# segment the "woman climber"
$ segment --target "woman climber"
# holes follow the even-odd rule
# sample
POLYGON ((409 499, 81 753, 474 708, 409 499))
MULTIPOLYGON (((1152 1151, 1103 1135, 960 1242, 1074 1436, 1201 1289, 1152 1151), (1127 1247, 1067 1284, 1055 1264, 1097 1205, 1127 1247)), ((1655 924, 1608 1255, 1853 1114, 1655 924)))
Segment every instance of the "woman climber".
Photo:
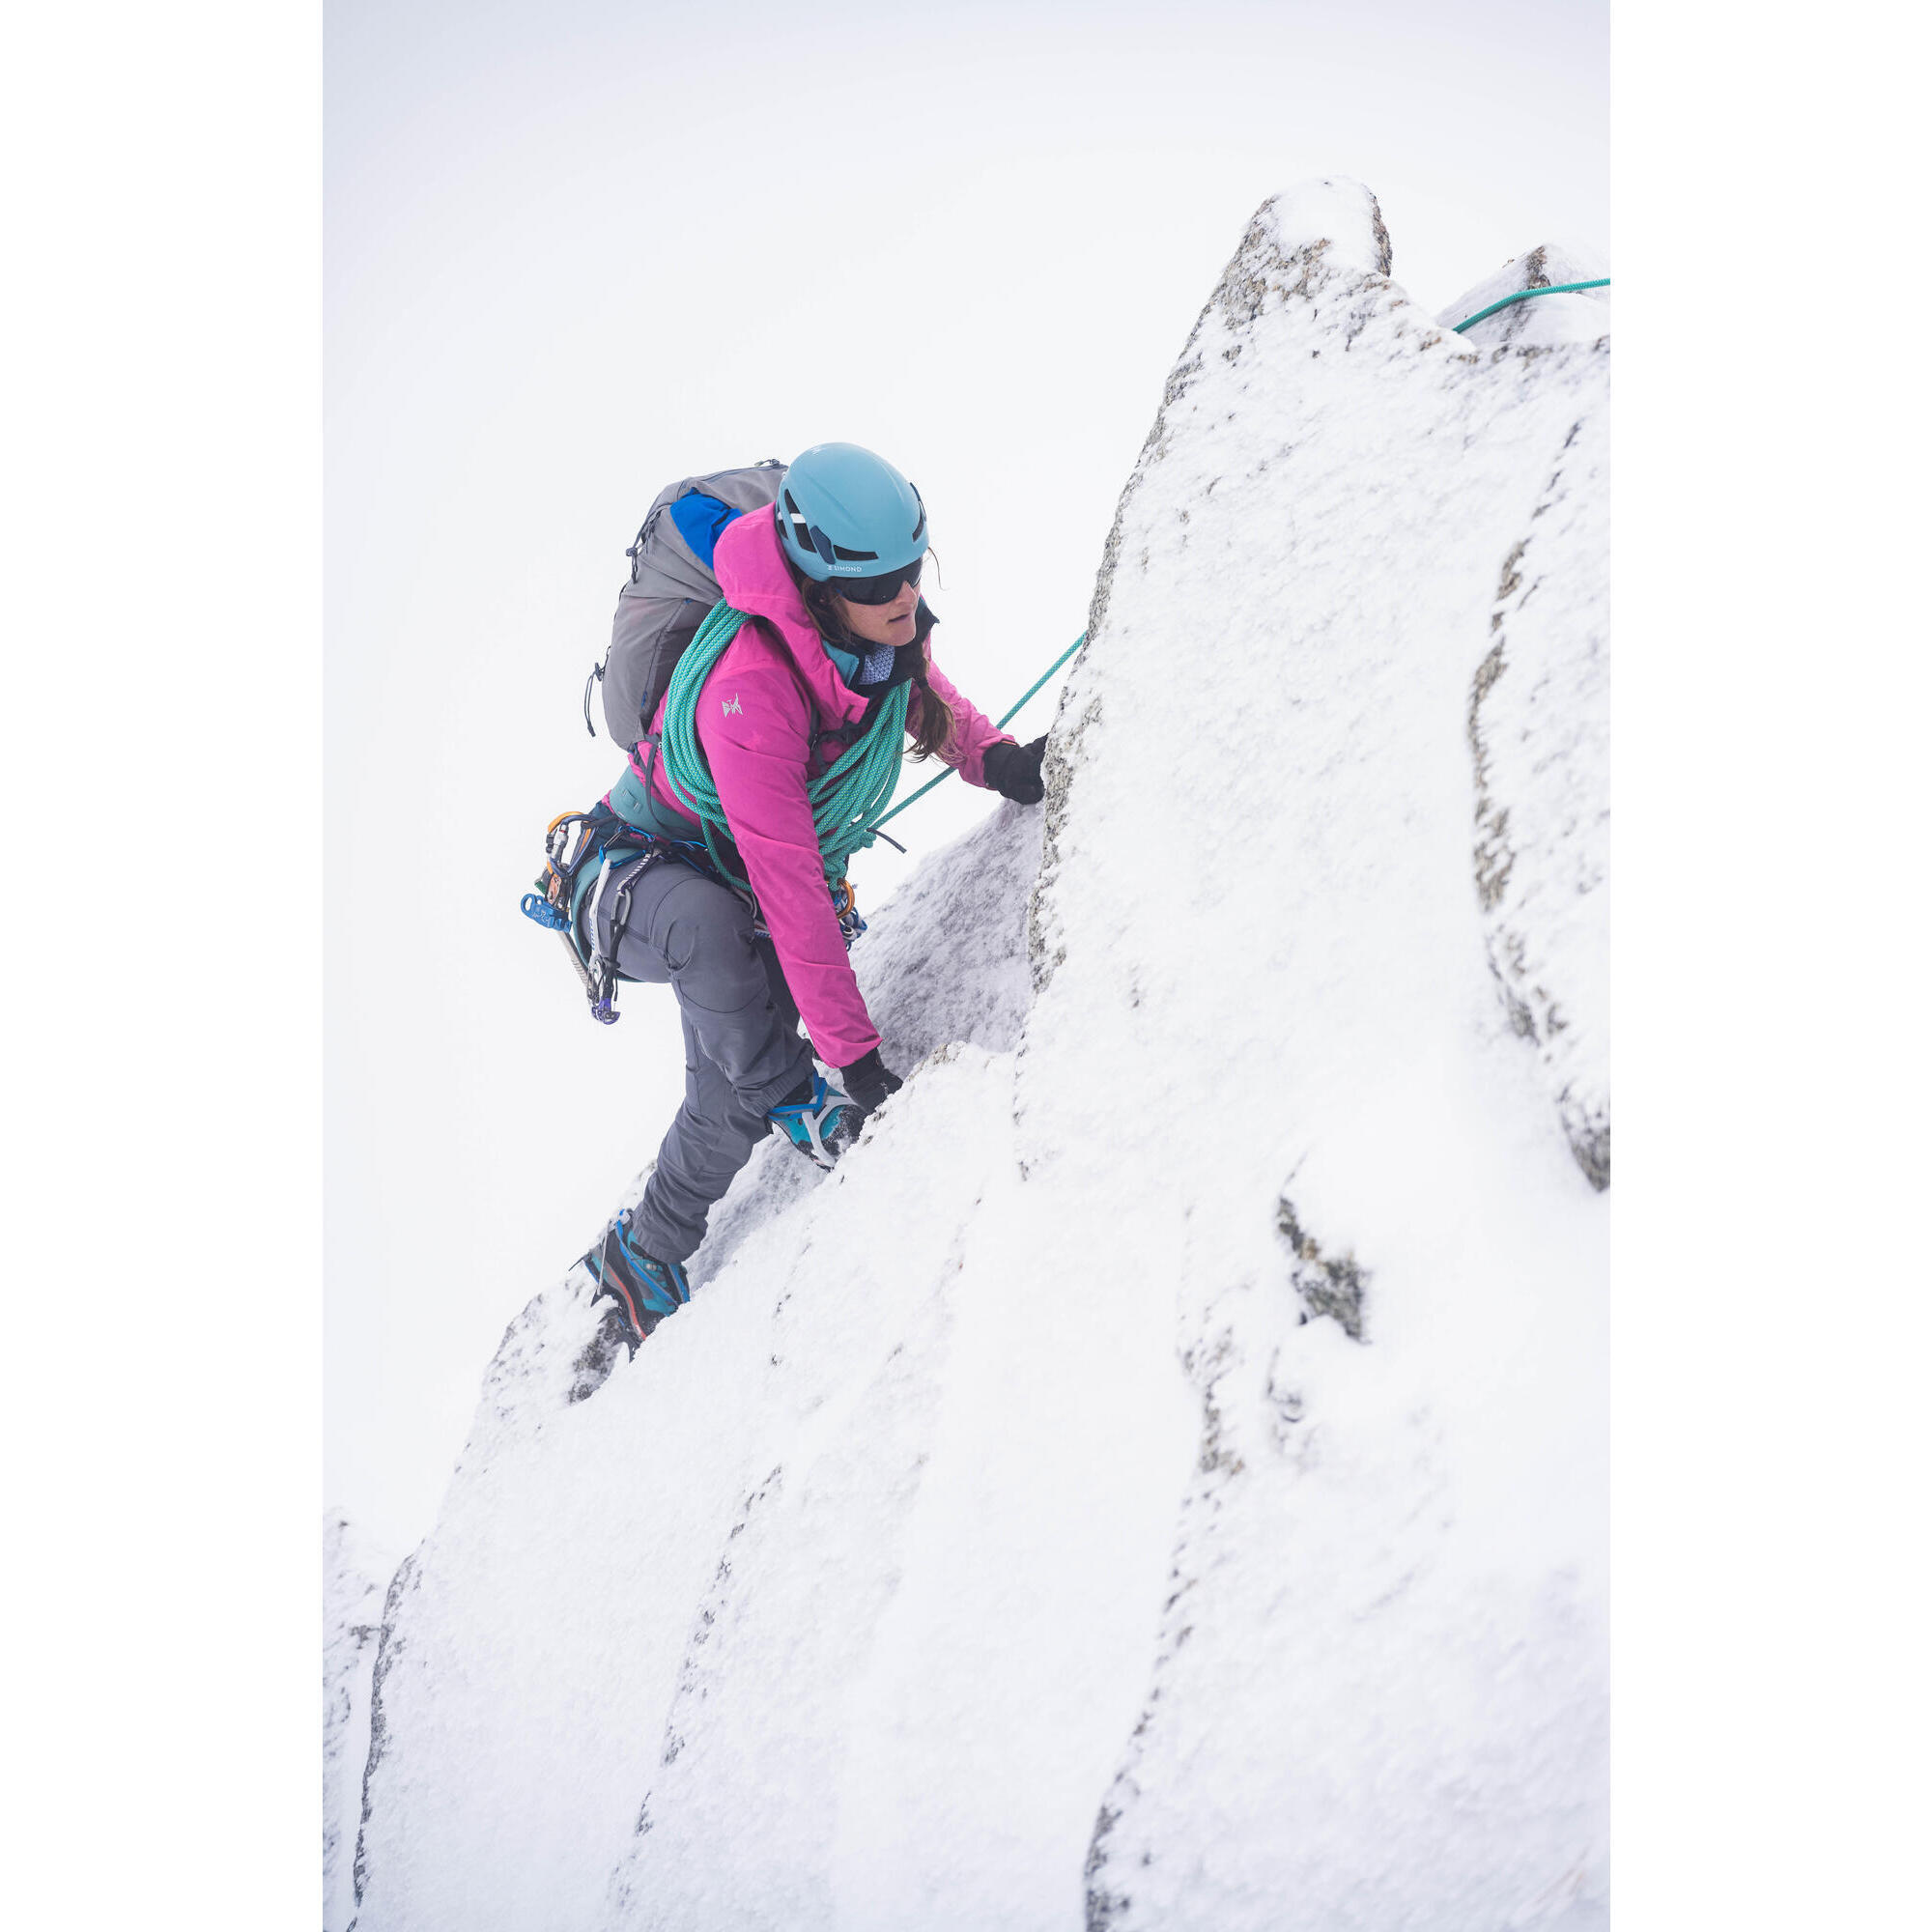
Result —
POLYGON ((628 979, 670 984, 682 1012, 687 1089, 639 1205, 618 1214, 583 1263, 617 1310, 631 1350, 690 1297, 683 1265, 701 1241, 709 1211, 767 1133, 829 1168, 901 1081, 887 1066, 846 952, 859 924, 842 875, 844 856, 814 783, 844 759, 894 775, 907 735, 920 757, 937 755, 969 781, 1025 805, 1040 802, 1043 737, 1023 748, 994 727, 937 669, 927 644, 935 619, 919 592, 928 530, 920 495, 893 466, 855 444, 813 445, 786 469, 776 502, 726 521, 711 558, 726 610, 713 613, 595 818, 621 821, 640 853, 606 873, 576 914, 586 952, 628 979), (708 672, 699 656, 713 628, 739 623, 708 672))

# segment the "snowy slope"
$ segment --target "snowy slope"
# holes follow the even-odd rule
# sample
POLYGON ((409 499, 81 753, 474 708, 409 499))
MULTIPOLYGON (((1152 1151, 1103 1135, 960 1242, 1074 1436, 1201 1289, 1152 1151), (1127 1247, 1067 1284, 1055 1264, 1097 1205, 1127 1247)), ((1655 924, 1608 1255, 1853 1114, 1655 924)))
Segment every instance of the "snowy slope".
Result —
POLYGON ((325 1924, 333 1928, 347 1923, 354 1914, 353 1859, 358 1833, 364 1773, 369 1753, 372 1678, 384 1614, 384 1580, 394 1568, 338 1510, 327 1513, 324 1527, 324 1854, 325 1924))
POLYGON ((919 871, 854 952, 892 1063, 917 1071, 830 1179, 771 1148, 741 1176, 694 1265, 695 1300, 628 1363, 570 1280, 537 1297, 505 1339, 437 1526, 389 1594, 357 1873, 359 1932, 428 1928, 1596 1926, 1605 1922, 1605 1387, 1607 1143, 1603 534, 1607 340, 1566 320, 1459 337, 1421 314, 1389 277, 1388 241, 1367 190, 1333 180, 1274 199, 1260 212, 1178 363, 1101 561, 1089 632, 1050 743, 1045 813, 1008 807, 919 871))
MULTIPOLYGON (((1125 499, 1055 755, 1066 787, 1049 831, 1026 1069, 1039 1101, 1025 1137, 1057 1179, 1086 1110, 1139 1102, 1185 1123, 1164 1159, 1162 1218, 1177 1230, 1180 1352, 1201 1406, 1201 1455, 1182 1508, 1144 1715, 1100 1819, 1090 1865, 1093 1922, 1112 1926, 1590 1923, 1601 1906, 1604 1767, 1605 1205, 1576 1169, 1493 992, 1472 868, 1467 716, 1506 558, 1531 526, 1564 450, 1605 408, 1605 347, 1476 348, 1431 326, 1386 277, 1386 244, 1365 192, 1340 182, 1283 196, 1257 218, 1180 362, 1125 499), (1109 950, 1081 942, 1135 886, 1169 808, 1137 775, 1174 744, 1244 753, 1202 761, 1216 827, 1167 878, 1168 911, 1109 950), (1320 1287, 1365 1280, 1362 1348, 1330 1321, 1299 1325, 1287 1284, 1320 1287), (1079 1014, 1131 1012, 1138 1065, 1100 1050, 1079 1014), (1207 674, 1159 684, 1118 677, 1121 664, 1158 665, 1184 639, 1207 674)), ((1542 825, 1523 795, 1524 834, 1550 864, 1601 826, 1542 825)), ((1601 740, 1580 736, 1578 788, 1602 788, 1601 740)))

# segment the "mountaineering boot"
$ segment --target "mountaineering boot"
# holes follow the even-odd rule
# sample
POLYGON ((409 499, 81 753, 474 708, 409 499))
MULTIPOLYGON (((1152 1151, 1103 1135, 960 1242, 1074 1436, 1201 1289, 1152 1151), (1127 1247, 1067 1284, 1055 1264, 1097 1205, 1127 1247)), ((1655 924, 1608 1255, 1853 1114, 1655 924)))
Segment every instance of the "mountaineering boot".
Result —
POLYGON ((829 1170, 855 1137, 863 1113, 841 1090, 831 1087, 822 1075, 814 1073, 810 1082, 804 1082, 767 1114, 772 1132, 819 1166, 829 1170))
POLYGON ((644 1253, 636 1244, 629 1209, 619 1212, 597 1246, 582 1259, 598 1286, 592 1302, 608 1294, 614 1301, 623 1323, 627 1345, 633 1358, 640 1342, 651 1333, 660 1321, 689 1301, 690 1288, 680 1265, 644 1253))

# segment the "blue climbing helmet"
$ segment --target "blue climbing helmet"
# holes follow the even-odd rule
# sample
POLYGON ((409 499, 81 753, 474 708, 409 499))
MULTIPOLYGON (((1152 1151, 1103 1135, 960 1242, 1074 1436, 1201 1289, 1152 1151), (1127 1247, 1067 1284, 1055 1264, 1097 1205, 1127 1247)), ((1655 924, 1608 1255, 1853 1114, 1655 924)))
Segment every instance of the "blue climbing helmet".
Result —
POLYGON ((814 582, 870 578, 903 570, 923 556, 928 544, 925 514, 918 491, 896 469, 869 451, 850 442, 824 442, 806 449, 787 469, 778 499, 777 520, 784 554, 814 582))

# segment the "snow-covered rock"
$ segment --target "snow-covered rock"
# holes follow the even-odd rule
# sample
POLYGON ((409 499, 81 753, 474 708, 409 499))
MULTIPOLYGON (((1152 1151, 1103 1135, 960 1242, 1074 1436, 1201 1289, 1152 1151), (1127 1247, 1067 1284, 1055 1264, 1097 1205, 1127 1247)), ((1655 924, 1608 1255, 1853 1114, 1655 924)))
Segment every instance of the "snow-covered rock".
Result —
POLYGON ((829 1179, 774 1146, 740 1177, 693 1266, 694 1301, 628 1361, 575 1280, 540 1294, 506 1336, 437 1526, 389 1593, 356 1876, 359 1932, 603 1927, 1588 1927, 1605 1923, 1606 1086, 1603 521, 1607 339, 1559 321, 1454 334, 1408 301, 1369 192, 1333 179, 1266 203, 1199 320, 1122 500, 1049 751, 1044 813, 1004 807, 905 886, 853 954, 905 1087, 829 1179))
MULTIPOLYGON (((1388 275, 1388 242, 1367 192, 1337 181, 1281 197, 1259 214, 1183 353, 1109 542, 1089 645, 1066 694, 1033 948, 1039 992, 1027 1023, 1025 1158, 1061 1187, 1091 1110, 1142 1108, 1172 1123, 1149 1222, 1172 1229, 1181 1355, 1201 1403, 1200 1459, 1184 1500, 1144 1714, 1097 1826, 1089 1865, 1091 1922, 1109 1926, 1526 1923, 1597 1912, 1603 1877, 1604 1216, 1539 1122, 1481 981, 1485 960, 1468 834, 1472 779, 1461 724, 1491 648, 1497 582, 1581 433, 1605 409, 1605 345, 1475 348, 1420 317, 1388 275), (1132 923, 1111 947, 1085 942, 1138 895, 1176 803, 1144 774, 1192 750, 1203 836, 1159 880, 1166 916, 1132 923), (1361 1349, 1333 1321, 1301 1324, 1289 1288, 1360 1303, 1361 1349), (1119 1013, 1134 1053, 1097 1051, 1094 1013, 1119 1013)), ((1589 651, 1603 580, 1590 556, 1579 591, 1555 580, 1579 546, 1551 544, 1551 604, 1572 598, 1579 629, 1548 628, 1548 661, 1589 651)), ((1606 780, 1599 735, 1558 719, 1547 748, 1593 808, 1606 780)), ((1527 834, 1547 873, 1597 838, 1595 811, 1527 834)), ((1540 906, 1527 892, 1503 902, 1533 936, 1540 906)))
POLYGON ((1599 345, 1609 333, 1609 287, 1577 289, 1574 284, 1608 281, 1608 268, 1594 252, 1572 244, 1544 244, 1514 260, 1465 293, 1435 318, 1446 327, 1461 328, 1465 340, 1483 349, 1506 346, 1520 349, 1567 344, 1599 345), (1470 325, 1469 320, 1508 297, 1527 289, 1556 289, 1564 292, 1515 302, 1470 325))
POLYGON ((355 1906, 353 1861, 359 1827, 364 1775, 369 1756, 372 1679, 384 1615, 384 1580, 391 1567, 339 1510, 326 1513, 324 1527, 324 1848, 325 1927, 337 1932, 353 1919, 355 1906))
POLYGON ((1472 682, 1467 728, 1476 770, 1478 893, 1485 916, 1490 963, 1516 1031, 1537 1045, 1573 1153, 1595 1186, 1609 1182, 1608 1006, 1608 424, 1602 410, 1579 413, 1523 534, 1505 556, 1490 621, 1492 642, 1472 682))

